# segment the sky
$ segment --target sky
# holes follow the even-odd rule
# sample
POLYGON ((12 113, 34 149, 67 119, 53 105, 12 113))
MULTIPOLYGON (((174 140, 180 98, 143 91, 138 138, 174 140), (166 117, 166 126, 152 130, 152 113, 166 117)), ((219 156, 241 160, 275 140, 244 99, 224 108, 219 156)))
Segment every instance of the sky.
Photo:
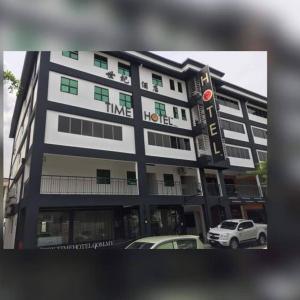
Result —
MULTIPOLYGON (((240 86, 267 97, 267 52, 247 51, 173 51, 152 51, 159 55, 178 62, 183 62, 187 57, 208 65, 225 73, 224 80, 240 86)), ((3 150, 4 160, 4 177, 9 177, 9 172, 13 139, 9 138, 10 125, 16 98, 16 95, 8 93, 7 84, 4 84, 4 106, 3 131, 4 152, 3 150)), ((22 71, 25 55, 25 51, 6 51, 4 54, 4 68, 12 71, 18 79, 20 79, 22 71)))

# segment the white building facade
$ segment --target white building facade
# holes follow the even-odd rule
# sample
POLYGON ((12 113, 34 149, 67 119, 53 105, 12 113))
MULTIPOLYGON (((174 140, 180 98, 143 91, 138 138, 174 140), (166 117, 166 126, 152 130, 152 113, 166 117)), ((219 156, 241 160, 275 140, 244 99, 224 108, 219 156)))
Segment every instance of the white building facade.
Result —
POLYGON ((204 65, 189 59, 180 64, 150 53, 129 51, 115 52, 54 51, 50 52, 28 52, 26 56, 21 81, 23 92, 18 96, 11 127, 10 137, 14 139, 10 176, 9 196, 6 207, 5 248, 47 248, 122 247, 128 242, 141 236, 190 233, 205 237, 207 229, 226 218, 235 217, 253 218, 257 221, 266 221, 265 204, 266 197, 265 190, 258 177, 249 173, 259 162, 267 159, 267 98, 225 82, 222 78, 225 74, 210 67, 215 93, 225 158, 221 163, 213 163, 207 128, 199 87, 199 73, 204 65))

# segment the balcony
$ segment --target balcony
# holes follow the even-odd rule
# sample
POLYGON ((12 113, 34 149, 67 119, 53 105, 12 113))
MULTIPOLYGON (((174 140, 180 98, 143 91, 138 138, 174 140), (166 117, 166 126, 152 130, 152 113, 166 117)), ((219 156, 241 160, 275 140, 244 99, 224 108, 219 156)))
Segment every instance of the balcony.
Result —
POLYGON ((166 182, 162 181, 152 180, 154 181, 148 181, 148 194, 153 195, 166 195, 185 196, 189 196, 202 195, 202 193, 201 184, 195 181, 191 181, 187 183, 184 184, 180 182, 172 182, 172 184, 166 186, 166 182))
POLYGON ((132 180, 128 180, 123 178, 112 178, 108 179, 106 178, 71 176, 65 176, 43 175, 41 179, 41 194, 78 194, 82 195, 87 194, 112 195, 138 195, 137 182, 132 180))
POLYGON ((236 198, 245 197, 249 198, 252 197, 262 197, 262 196, 257 185, 251 184, 252 185, 246 184, 225 184, 225 186, 227 194, 228 197, 232 197, 236 198))

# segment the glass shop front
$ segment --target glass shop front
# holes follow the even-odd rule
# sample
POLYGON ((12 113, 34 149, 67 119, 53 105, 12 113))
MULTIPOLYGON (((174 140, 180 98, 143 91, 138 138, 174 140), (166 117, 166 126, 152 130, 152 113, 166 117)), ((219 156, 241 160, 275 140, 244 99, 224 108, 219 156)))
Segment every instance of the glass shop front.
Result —
POLYGON ((131 241, 140 237, 140 228, 139 211, 138 207, 102 207, 88 210, 79 209, 65 210, 41 210, 39 214, 37 230, 37 247, 42 248, 75 249, 87 249, 92 248, 94 249, 106 247, 118 247, 123 248, 131 241))

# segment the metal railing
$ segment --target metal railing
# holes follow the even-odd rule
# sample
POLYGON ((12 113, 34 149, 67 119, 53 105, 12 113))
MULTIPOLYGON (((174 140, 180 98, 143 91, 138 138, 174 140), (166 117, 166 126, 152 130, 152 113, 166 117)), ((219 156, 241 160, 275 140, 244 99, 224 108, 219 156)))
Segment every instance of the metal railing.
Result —
POLYGON ((201 184, 195 181, 191 181, 187 183, 175 182, 166 182, 162 181, 150 180, 147 185, 148 187, 148 194, 153 195, 184 195, 189 196, 202 195, 202 191, 201 184))
POLYGON ((267 197, 267 185, 263 184, 262 186, 261 184, 261 189, 264 197, 267 197))
POLYGON ((228 197, 260 197, 262 196, 257 185, 252 184, 246 185, 248 184, 225 184, 226 192, 228 197))
POLYGON ((41 194, 95 194, 118 195, 138 195, 137 181, 136 180, 120 178, 109 178, 91 177, 69 176, 43 175, 41 179, 41 194))

